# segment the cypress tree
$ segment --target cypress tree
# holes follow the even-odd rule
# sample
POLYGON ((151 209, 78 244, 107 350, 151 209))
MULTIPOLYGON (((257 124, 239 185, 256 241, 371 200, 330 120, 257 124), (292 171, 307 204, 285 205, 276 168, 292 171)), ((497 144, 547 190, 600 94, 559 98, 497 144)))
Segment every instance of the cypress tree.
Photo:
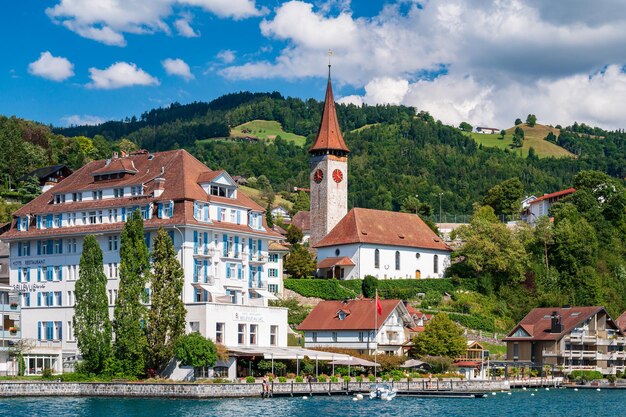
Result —
POLYGON ((83 364, 85 371, 98 374, 103 372, 111 355, 112 326, 110 320, 106 286, 107 278, 103 269, 103 256, 102 251, 95 237, 89 234, 84 240, 82 255, 81 254, 79 277, 75 285, 75 291, 76 303, 73 324, 78 346, 84 360, 83 364))
POLYGON ((150 281, 152 294, 151 307, 148 314, 147 336, 148 346, 148 365, 157 371, 163 370, 168 363, 174 356, 174 351, 177 341, 185 333, 185 324, 186 310, 181 297, 184 281, 184 272, 179 262, 171 238, 161 227, 154 241, 152 256, 153 262, 153 271, 150 277, 150 281))
POLYGON ((145 368, 145 352, 147 345, 145 329, 146 307, 141 301, 147 301, 145 289, 149 272, 149 256, 147 247, 144 239, 143 222, 140 212, 136 210, 127 222, 121 234, 120 259, 120 275, 119 292, 115 307, 113 325, 115 333, 115 340, 113 349, 117 367, 116 371, 120 374, 132 377, 143 375, 145 368))

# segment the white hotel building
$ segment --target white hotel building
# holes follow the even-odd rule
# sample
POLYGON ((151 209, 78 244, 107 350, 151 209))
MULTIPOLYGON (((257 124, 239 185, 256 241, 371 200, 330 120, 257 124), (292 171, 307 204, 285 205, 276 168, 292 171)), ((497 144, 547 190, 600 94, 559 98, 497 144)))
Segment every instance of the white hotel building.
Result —
MULTIPOLYGON (((20 294, 21 312, 21 337, 33 340, 35 346, 26 356, 27 373, 39 373, 47 366, 60 373, 69 360, 78 354, 72 324, 75 300, 74 289, 78 277, 83 238, 90 234, 95 235, 103 251, 111 318, 118 292, 120 231, 133 211, 140 210, 144 220, 145 238, 149 249, 159 227, 163 227, 171 236, 185 273, 185 282, 182 295, 187 309, 188 331, 196 331, 230 348, 287 347, 287 309, 267 307, 267 300, 275 298, 272 292, 282 291, 281 277, 267 276, 278 274, 284 252, 269 255, 270 242, 283 238, 264 224, 263 208, 239 191, 237 185, 225 171, 212 171, 183 149, 151 154, 144 150, 127 156, 91 162, 16 212, 10 230, 2 236, 10 245, 10 282, 20 294)), ((232 361, 226 365, 232 378, 235 366, 232 361)))

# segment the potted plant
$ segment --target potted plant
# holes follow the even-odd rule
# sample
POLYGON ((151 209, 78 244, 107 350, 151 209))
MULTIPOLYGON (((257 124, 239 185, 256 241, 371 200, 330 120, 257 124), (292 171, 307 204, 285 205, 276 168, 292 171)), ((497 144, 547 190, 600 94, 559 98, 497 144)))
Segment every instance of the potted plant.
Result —
POLYGON ((9 329, 8 329, 10 333, 15 333, 20 329, 17 327, 9 327, 9 329))

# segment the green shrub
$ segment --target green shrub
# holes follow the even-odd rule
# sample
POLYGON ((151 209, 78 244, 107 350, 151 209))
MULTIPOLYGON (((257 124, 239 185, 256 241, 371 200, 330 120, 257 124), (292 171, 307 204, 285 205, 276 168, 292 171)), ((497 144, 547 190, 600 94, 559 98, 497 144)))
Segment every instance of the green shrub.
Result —
MULTIPOLYGON (((378 293, 381 298, 392 299, 416 299, 418 293, 426 293, 430 292, 435 293, 440 297, 446 292, 451 293, 455 290, 455 285, 452 279, 423 279, 419 280, 411 279, 396 279, 392 280, 378 280, 378 293)), ((355 292, 360 292, 362 285, 362 280, 347 280, 345 281, 339 281, 339 284, 355 292)))
POLYGON ((569 378, 578 381, 589 381, 596 380, 604 378, 601 372, 597 371, 575 370, 577 371, 573 371, 569 374, 569 378))
POLYGON ((327 382, 327 376, 325 375, 322 375, 318 376, 318 382, 327 382))
POLYGON ((381 376, 381 380, 384 382, 388 382, 390 380, 390 376, 388 374, 384 374, 381 376))
POLYGON ((245 379, 247 384, 248 383, 255 383, 256 381, 255 377, 251 376, 248 376, 245 379))
POLYGON ((493 332, 495 325, 493 318, 490 318, 478 315, 466 315, 454 313, 449 313, 448 316, 454 321, 460 324, 465 327, 472 329, 493 332))
POLYGON ((349 376, 344 376, 343 379, 344 382, 349 382, 351 381, 351 377, 349 376))
POLYGON ((45 378, 51 378, 53 374, 52 369, 48 367, 45 367, 42 372, 42 377, 45 378))
POLYGON ((373 375, 368 375, 368 380, 371 382, 375 382, 376 380, 375 376, 373 375))
POLYGON ((321 279, 285 279, 284 284, 285 288, 289 289, 303 296, 321 298, 327 300, 341 300, 347 298, 354 298, 360 292, 355 292, 348 289, 339 284, 339 281, 335 280, 321 279))
POLYGON ((330 379, 330 381, 334 383, 339 381, 338 377, 336 376, 331 376, 330 379))
POLYGON ((361 292, 365 298, 374 298, 378 287, 378 280, 375 276, 367 275, 362 282, 361 292))
POLYGON ((295 378, 295 382, 297 383, 301 383, 305 381, 304 380, 302 376, 296 376, 295 378))
POLYGON ((608 376, 607 374, 607 380, 611 383, 615 383, 617 379, 617 376, 613 374, 609 374, 608 376))
POLYGON ((363 382, 363 378, 364 380, 363 376, 357 376, 356 378, 356 382, 363 382))
POLYGON ((278 381, 281 383, 285 383, 287 380, 287 378, 283 376, 279 376, 281 377, 278 377, 278 381))

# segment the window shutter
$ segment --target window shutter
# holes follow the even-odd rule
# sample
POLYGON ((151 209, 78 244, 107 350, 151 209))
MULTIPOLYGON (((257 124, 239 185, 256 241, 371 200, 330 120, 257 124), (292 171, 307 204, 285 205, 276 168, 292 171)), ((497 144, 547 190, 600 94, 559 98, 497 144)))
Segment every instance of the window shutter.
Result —
POLYGON ((42 225, 42 219, 40 215, 38 215, 36 216, 37 222, 37 229, 41 229, 42 225))
POLYGON ((46 217, 46 228, 52 228, 53 224, 53 215, 51 214, 47 214, 46 217))
POLYGON ((18 257, 21 257, 22 255, 22 242, 18 242, 18 257))
POLYGON ((235 249, 234 247, 235 257, 237 257, 239 256, 239 237, 237 236, 234 237, 234 241, 235 249))
POLYGON ((262 254, 262 240, 259 239, 257 245, 258 243, 258 256, 260 257, 262 254))
POLYGON ((38 293, 37 294, 37 306, 41 306, 41 292, 40 292, 38 293))
POLYGON ((21 231, 21 217, 17 217, 17 220, 16 227, 18 231, 21 231))
POLYGON ((194 263, 193 280, 194 282, 198 282, 198 262, 200 262, 196 259, 194 259, 194 263))
POLYGON ((158 203, 157 208, 158 206, 158 218, 163 218, 163 203, 158 203))
POLYGON ((225 266, 226 264, 226 278, 231 278, 230 263, 226 263, 225 266))
POLYGON ((40 282, 41 280, 41 273, 42 271, 40 265, 37 270, 37 282, 40 282))
POLYGON ((122 218, 122 222, 125 222, 126 220, 126 208, 122 208, 121 210, 122 218))
POLYGON ((198 252, 198 232, 196 231, 194 231, 194 254, 197 254, 198 252))
POLYGON ((42 249, 42 244, 41 240, 38 240, 37 243, 37 255, 41 255, 42 249))
POLYGON ((208 253, 208 233, 206 232, 204 232, 204 240, 203 238, 204 244, 204 254, 207 255, 208 253))
POLYGON ((252 260, 253 253, 252 252, 253 243, 253 239, 249 239, 248 246, 249 260, 252 260))
POLYGON ((28 267, 26 269, 26 281, 29 282, 30 282, 30 269, 32 268, 28 267))
POLYGON ((241 225, 241 215, 240 210, 237 210, 236 214, 236 218, 238 226, 240 223, 241 225))
POLYGON ((63 243, 62 239, 59 239, 58 243, 59 247, 59 254, 62 254, 63 252, 63 243))
POLYGON ((58 339, 61 340, 62 340, 62 322, 57 322, 58 332, 58 339))
POLYGON ((51 240, 47 240, 47 250, 48 254, 52 254, 53 252, 53 240, 49 239, 51 240))
POLYGON ((237 277, 239 280, 243 279, 242 269, 242 265, 240 264, 236 265, 238 266, 237 277))
POLYGON ((207 283, 208 283, 208 261, 206 260, 203 261, 204 278, 204 282, 207 283))
POLYGON ((228 256, 228 237, 225 233, 223 236, 223 256, 228 256))
POLYGON ((38 327, 38 340, 41 341, 41 332, 42 322, 40 321, 39 320, 37 325, 38 327))
POLYGON ((174 242, 174 231, 169 229, 168 234, 172 242, 173 245, 174 242))
POLYGON ((53 279, 53 271, 52 267, 48 267, 46 273, 47 271, 47 281, 52 281, 53 279))
POLYGON ((58 280, 62 282, 63 268, 62 266, 59 266, 58 273, 58 280))
POLYGON ((262 285, 262 274, 263 270, 261 266, 259 266, 257 267, 258 275, 258 283, 259 289, 262 285))
POLYGON ((54 331, 53 322, 47 322, 47 339, 49 340, 53 340, 54 336, 54 331))
POLYGON ((198 206, 198 202, 196 201, 194 201, 194 218, 198 220, 199 218, 198 210, 199 210, 198 206))

